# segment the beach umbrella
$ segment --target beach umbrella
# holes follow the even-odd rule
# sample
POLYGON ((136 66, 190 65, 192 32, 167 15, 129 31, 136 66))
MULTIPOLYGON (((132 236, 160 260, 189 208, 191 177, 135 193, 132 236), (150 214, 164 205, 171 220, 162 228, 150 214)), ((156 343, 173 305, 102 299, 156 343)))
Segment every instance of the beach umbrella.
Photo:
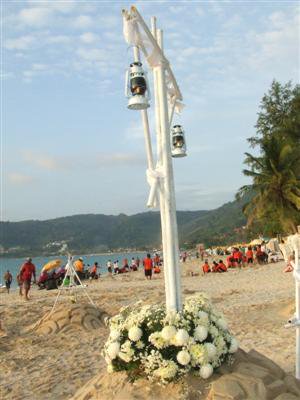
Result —
POLYGON ((251 241, 250 244, 252 246, 259 245, 263 242, 262 241, 261 239, 255 239, 251 241))
POLYGON ((60 266, 62 262, 60 259, 55 259, 57 260, 52 260, 45 264, 42 269, 42 272, 47 272, 52 270, 60 266))

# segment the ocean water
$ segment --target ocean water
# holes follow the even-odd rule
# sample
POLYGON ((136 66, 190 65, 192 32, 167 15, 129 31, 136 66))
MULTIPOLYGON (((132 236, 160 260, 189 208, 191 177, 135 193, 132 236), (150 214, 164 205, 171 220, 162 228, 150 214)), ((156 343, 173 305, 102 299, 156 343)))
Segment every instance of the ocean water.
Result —
MULTIPOLYGON (((92 266, 94 262, 98 262, 98 273, 103 274, 107 274, 107 269, 106 264, 109 259, 113 262, 117 260, 119 261, 119 266, 121 266, 123 258, 127 258, 130 266, 131 257, 138 257, 142 260, 146 256, 146 252, 136 252, 132 253, 114 253, 98 255, 73 255, 75 261, 78 257, 82 257, 84 264, 92 266)), ((12 288, 17 287, 16 277, 22 264, 25 262, 25 258, 0 258, 0 284, 4 284, 4 280, 3 277, 6 271, 9 270, 13 276, 12 288)), ((48 257, 37 257, 33 258, 33 262, 36 267, 37 277, 38 277, 43 266, 48 262, 55 259, 62 259, 62 265, 65 265, 67 261, 67 256, 50 256, 48 257)))

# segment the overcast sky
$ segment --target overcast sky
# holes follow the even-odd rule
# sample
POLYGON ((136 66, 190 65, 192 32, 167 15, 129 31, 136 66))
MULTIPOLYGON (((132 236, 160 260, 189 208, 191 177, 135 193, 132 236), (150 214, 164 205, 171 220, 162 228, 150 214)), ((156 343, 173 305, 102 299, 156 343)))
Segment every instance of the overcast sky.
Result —
MULTIPOLYGON (((132 49, 125 43, 122 32, 121 9, 132 3, 119 1, 10 1, 2 2, 3 31, 2 36, 2 220, 44 219, 81 213, 130 214, 145 211, 148 188, 145 177, 146 162, 140 114, 127 109, 124 87, 125 70, 132 59, 132 49)), ((165 49, 182 92, 186 109, 174 122, 184 125, 189 157, 174 160, 177 208, 181 210, 213 209, 233 199, 237 189, 248 181, 242 174, 244 152, 249 150, 246 138, 253 135, 260 100, 275 78, 283 83, 291 80, 295 83, 299 81, 299 1, 193 1, 139 1, 134 3, 147 22, 153 14, 158 17, 158 26, 164 30, 165 49)))

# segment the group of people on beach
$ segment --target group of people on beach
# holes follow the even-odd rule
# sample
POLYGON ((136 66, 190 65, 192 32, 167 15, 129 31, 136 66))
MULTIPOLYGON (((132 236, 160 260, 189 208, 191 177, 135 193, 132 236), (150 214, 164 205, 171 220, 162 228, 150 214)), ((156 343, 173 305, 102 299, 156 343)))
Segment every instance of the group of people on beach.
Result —
MULTIPOLYGON (((107 272, 111 275, 121 274, 125 273, 138 271, 141 265, 141 261, 139 257, 132 257, 130 264, 127 258, 122 259, 122 266, 119 266, 119 260, 114 261, 108 260, 107 265, 107 272)), ((162 260, 160 256, 156 253, 152 258, 149 252, 146 257, 142 261, 143 266, 145 275, 147 279, 151 279, 152 273, 159 274, 161 271, 162 260)))
MULTIPOLYGON (((203 274, 211 273, 220 273, 227 272, 229 268, 238 268, 255 263, 260 264, 265 264, 269 262, 275 262, 280 259, 275 253, 268 251, 264 242, 254 247, 250 246, 244 249, 233 246, 231 254, 225 253, 226 260, 212 261, 211 266, 206 258, 202 267, 203 274)), ((153 274, 160 274, 163 263, 163 258, 156 252, 152 257, 149 252, 143 260, 138 257, 132 257, 130 261, 125 257, 119 265, 119 260, 107 260, 106 266, 108 275, 117 275, 132 272, 139 271, 142 266, 146 279, 150 280, 153 274)), ((27 258, 25 262, 20 268, 19 272, 16 277, 19 288, 19 294, 29 301, 29 294, 32 278, 34 283, 36 283, 36 269, 31 258, 27 258)), ((85 265, 82 257, 79 257, 73 264, 76 272, 80 279, 98 279, 100 276, 100 270, 101 266, 95 261, 93 265, 85 265)), ((12 275, 8 269, 4 275, 4 281, 8 294, 13 280, 12 275)), ((42 284, 50 275, 48 271, 43 271, 37 284, 42 288, 42 284)), ((185 250, 180 256, 180 261, 184 263, 190 255, 185 250)), ((65 272, 64 267, 60 267, 60 271, 63 277, 65 272)), ((203 258, 201 253, 197 252, 195 258, 203 258)), ((286 272, 290 271, 292 267, 288 265, 286 272)), ((54 269, 51 273, 58 273, 54 269)), ((56 284, 55 288, 59 287, 56 284)))
MULTIPOLYGON (((20 268, 19 272, 16 277, 19 288, 20 297, 24 295, 25 300, 29 300, 29 292, 31 287, 32 279, 34 284, 37 283, 40 289, 46 288, 48 289, 57 288, 57 285, 49 288, 46 283, 59 276, 63 279, 65 272, 65 268, 60 266, 58 274, 57 268, 51 271, 42 271, 37 282, 36 275, 36 268, 31 258, 27 258, 25 262, 20 268)), ((148 280, 152 278, 152 273, 157 274, 161 273, 162 259, 157 253, 152 257, 149 252, 146 257, 142 260, 138 257, 132 257, 130 264, 127 258, 122 259, 122 266, 119 266, 119 260, 112 261, 108 260, 106 264, 108 274, 112 275, 116 275, 131 272, 138 271, 142 265, 144 269, 145 276, 148 280)), ((98 279, 100 276, 100 270, 101 266, 95 261, 93 265, 85 265, 82 257, 79 257, 73 264, 75 271, 80 279, 98 279)), ((13 279, 11 272, 8 269, 3 276, 7 293, 9 293, 13 279)), ((62 279, 60 279, 61 284, 62 279)))
POLYGON ((213 261, 211 267, 206 259, 202 267, 202 272, 205 274, 211 272, 218 272, 220 273, 228 271, 228 268, 234 268, 238 267, 240 268, 250 264, 265 264, 269 262, 277 262, 279 259, 278 255, 269 253, 269 255, 263 242, 261 245, 258 245, 252 248, 252 246, 248 246, 246 251, 244 253, 241 248, 236 247, 232 248, 232 252, 226 258, 226 266, 222 259, 218 261, 220 262, 213 261))

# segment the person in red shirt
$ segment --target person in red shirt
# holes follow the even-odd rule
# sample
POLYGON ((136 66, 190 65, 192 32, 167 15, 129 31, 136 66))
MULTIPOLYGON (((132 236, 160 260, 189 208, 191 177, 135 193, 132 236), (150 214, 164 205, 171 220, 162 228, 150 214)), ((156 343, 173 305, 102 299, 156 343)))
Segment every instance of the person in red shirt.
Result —
POLYGON ((214 273, 218 272, 218 263, 215 261, 213 261, 211 272, 215 272, 214 273))
POLYGON ((226 272, 227 272, 227 268, 225 264, 224 264, 222 260, 219 260, 218 266, 216 268, 216 272, 221 272, 219 273, 226 272))
POLYGON ((32 262, 32 258, 28 258, 25 263, 21 266, 20 271, 20 278, 23 284, 24 291, 25 295, 25 300, 29 300, 28 294, 30 289, 32 276, 33 274, 34 279, 34 283, 36 283, 36 270, 35 266, 32 262))
POLYGON ((204 274, 207 273, 211 272, 210 267, 208 263, 208 260, 205 260, 205 262, 203 266, 202 267, 203 272, 204 274))
POLYGON ((226 260, 227 264, 227 268, 235 267, 234 266, 234 260, 232 255, 228 255, 230 256, 227 256, 226 260))
POLYGON ((150 279, 151 281, 152 277, 152 274, 153 262, 150 254, 147 254, 147 257, 143 259, 144 271, 145 275, 148 280, 150 279))
POLYGON ((97 279, 98 278, 97 271, 98 266, 98 262, 95 262, 93 266, 91 268, 89 272, 90 272, 90 277, 94 279, 97 279))
POLYGON ((241 267, 241 265, 243 262, 243 253, 239 250, 241 249, 235 248, 233 253, 233 257, 236 264, 237 263, 238 266, 241 267))
POLYGON ((249 246, 246 252, 246 256, 247 262, 249 265, 250 263, 253 264, 253 251, 251 246, 249 246))

